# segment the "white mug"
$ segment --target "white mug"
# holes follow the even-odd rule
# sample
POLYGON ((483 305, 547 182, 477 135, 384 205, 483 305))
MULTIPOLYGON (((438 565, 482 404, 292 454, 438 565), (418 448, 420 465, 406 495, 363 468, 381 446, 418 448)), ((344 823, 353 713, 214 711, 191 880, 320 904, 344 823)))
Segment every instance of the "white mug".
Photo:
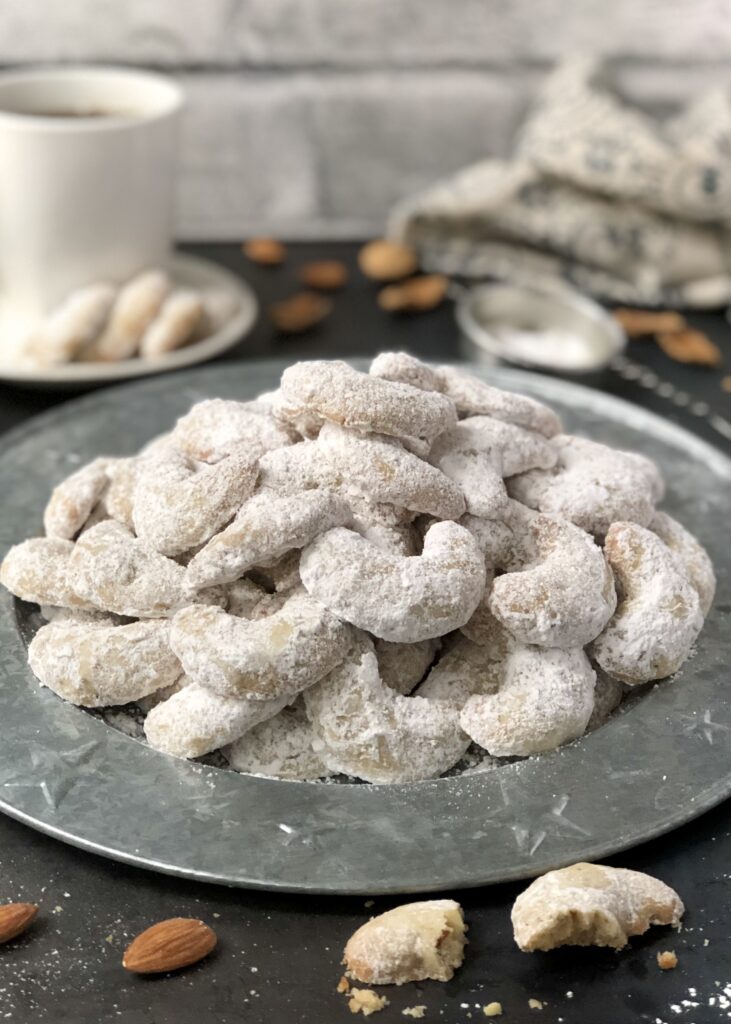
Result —
POLYGON ((159 75, 125 69, 82 67, 0 73, 0 304, 5 322, 9 312, 16 322, 32 321, 52 308, 74 289, 98 281, 120 282, 147 267, 166 266, 172 248, 176 131, 183 96, 177 84, 159 75))

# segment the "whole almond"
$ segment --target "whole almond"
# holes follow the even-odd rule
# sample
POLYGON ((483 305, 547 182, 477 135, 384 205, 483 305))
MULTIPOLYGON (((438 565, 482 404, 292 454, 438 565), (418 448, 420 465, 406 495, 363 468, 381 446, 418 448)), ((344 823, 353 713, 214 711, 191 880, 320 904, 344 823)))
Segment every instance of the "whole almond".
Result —
POLYGON ((359 265, 364 275, 374 280, 386 282, 399 280, 413 273, 417 268, 417 257, 415 252, 409 245, 384 239, 379 239, 366 244, 360 251, 358 255, 359 265))
POLYGON ((379 292, 377 301, 380 307, 389 312, 414 312, 431 310, 437 307, 447 295, 448 279, 442 274, 432 274, 414 277, 401 283, 387 286, 379 292))
POLYGON ((139 934, 130 944, 124 954, 122 963, 127 970, 135 973, 146 974, 170 972, 197 963, 213 950, 217 942, 216 933, 201 920, 186 918, 172 918, 158 923, 139 934))
POLYGON ((11 903, 0 906, 0 944, 10 941, 24 932, 36 916, 39 908, 35 905, 27 903, 11 903))
POLYGON ((242 247, 244 253, 251 261, 261 265, 272 266, 281 264, 286 259, 286 247, 280 242, 271 238, 253 238, 244 243, 242 247))
POLYGON ((305 263, 300 269, 299 277, 303 284, 310 288, 327 291, 332 291, 342 288, 348 280, 348 269, 340 260, 322 260, 305 263))
POLYGON ((680 331, 687 326, 685 319, 680 313, 673 311, 662 311, 646 310, 620 307, 613 310, 613 315, 629 336, 634 338, 653 335, 657 333, 680 331))
POLYGON ((670 333, 659 333, 657 337, 658 345, 666 355, 676 361, 687 364, 692 364, 710 367, 715 367, 721 364, 723 360, 722 352, 715 343, 702 332, 690 328, 683 331, 670 333))
POLYGON ((329 299, 315 293, 306 291, 297 293, 271 306, 269 311, 271 319, 278 330, 284 333, 300 333, 318 324, 329 314, 332 308, 332 304, 329 299))

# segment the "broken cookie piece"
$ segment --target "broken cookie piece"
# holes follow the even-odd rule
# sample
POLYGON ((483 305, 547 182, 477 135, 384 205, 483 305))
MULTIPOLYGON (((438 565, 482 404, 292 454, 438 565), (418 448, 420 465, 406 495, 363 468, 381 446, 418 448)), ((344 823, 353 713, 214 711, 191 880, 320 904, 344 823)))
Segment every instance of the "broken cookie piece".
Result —
POLYGON ((684 912, 683 903, 675 891, 661 881, 641 872, 587 863, 577 863, 566 868, 549 872, 536 880, 516 899, 511 915, 516 942, 522 951, 549 950, 565 945, 624 947, 631 936, 643 934, 652 925, 678 925, 684 912))
POLYGON ((449 981, 463 960, 466 928, 460 905, 452 900, 433 900, 402 905, 372 919, 355 932, 346 945, 344 961, 350 974, 359 981, 370 984, 401 984, 429 979, 439 981, 449 981))

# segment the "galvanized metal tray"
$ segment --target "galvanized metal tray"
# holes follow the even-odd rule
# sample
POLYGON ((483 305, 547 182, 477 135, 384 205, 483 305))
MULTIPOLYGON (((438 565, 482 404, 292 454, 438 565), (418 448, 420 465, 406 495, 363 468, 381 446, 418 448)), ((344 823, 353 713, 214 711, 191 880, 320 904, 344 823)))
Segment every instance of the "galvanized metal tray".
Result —
MULTIPOLYGON (((34 625, 33 607, 0 596, 0 809, 29 825, 87 850, 162 872, 240 886, 325 893, 413 892, 468 886, 527 877, 578 859, 598 859, 667 831, 710 808, 731 793, 731 703, 727 698, 728 676, 731 461, 686 432, 634 406, 562 381, 505 369, 475 370, 495 383, 548 401, 563 415, 568 429, 646 453, 663 467, 670 489, 664 506, 694 530, 712 554, 719 577, 719 592, 696 652, 677 677, 651 688, 596 732, 556 752, 482 773, 392 787, 279 782, 176 760, 155 751, 40 688, 26 664, 26 645, 34 625)), ((275 385, 284 364, 246 363, 206 368, 94 394, 58 408, 3 438, 0 456, 0 552, 40 529, 41 512, 50 487, 79 463, 99 453, 129 454, 202 397, 248 398, 275 385)))

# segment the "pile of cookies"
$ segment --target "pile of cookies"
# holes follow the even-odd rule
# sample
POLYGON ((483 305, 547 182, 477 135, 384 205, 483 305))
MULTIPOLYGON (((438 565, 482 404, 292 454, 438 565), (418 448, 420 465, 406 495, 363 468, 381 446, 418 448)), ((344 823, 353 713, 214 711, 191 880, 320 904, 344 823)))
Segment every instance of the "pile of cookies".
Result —
POLYGON ((11 548, 0 568, 0 580, 16 597, 39 604, 47 621, 29 645, 29 662, 40 682, 74 704, 94 708, 134 704, 145 714, 144 731, 151 746, 178 757, 196 758, 221 749, 234 769, 289 779, 316 779, 342 773, 377 784, 401 783, 436 777, 455 766, 475 743, 488 762, 548 752, 603 724, 631 687, 672 675, 688 657, 714 597, 714 572, 705 550, 681 525, 655 507, 663 494, 663 479, 649 459, 564 433, 556 413, 533 399, 504 391, 450 366, 432 368, 401 352, 378 356, 365 374, 341 362, 301 362, 284 371, 279 389, 249 402, 204 400, 133 458, 98 458, 57 486, 44 513, 45 534, 11 548))
POLYGON ((193 289, 176 288, 165 271, 157 269, 141 273, 118 288, 108 283, 96 283, 73 292, 36 327, 26 340, 20 355, 24 363, 40 367, 56 366, 72 362, 117 362, 135 357, 153 360, 201 339, 215 330, 232 312, 225 296, 207 295, 193 289))

